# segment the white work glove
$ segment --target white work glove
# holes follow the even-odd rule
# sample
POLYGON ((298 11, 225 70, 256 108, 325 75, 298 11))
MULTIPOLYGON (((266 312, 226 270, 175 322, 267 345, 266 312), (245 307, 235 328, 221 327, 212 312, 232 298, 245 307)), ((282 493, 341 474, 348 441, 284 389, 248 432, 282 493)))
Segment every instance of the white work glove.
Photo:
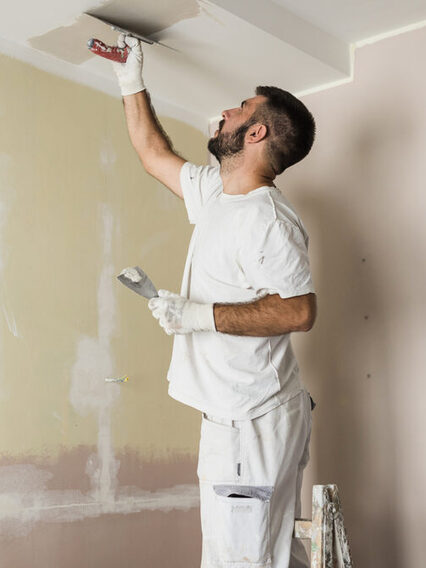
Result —
POLYGON ((118 37, 117 44, 118 47, 123 48, 127 45, 131 48, 130 52, 125 63, 111 61, 114 70, 117 76, 122 96, 124 96, 136 93, 146 89, 142 78, 143 56, 140 40, 134 37, 120 33, 118 37))
POLYGON ((164 290, 158 290, 159 297, 149 299, 148 306, 151 310, 154 317, 158 319, 160 324, 165 330, 168 335, 191 333, 195 331, 217 331, 215 325, 213 307, 213 303, 199 303, 191 301, 177 294, 164 290))

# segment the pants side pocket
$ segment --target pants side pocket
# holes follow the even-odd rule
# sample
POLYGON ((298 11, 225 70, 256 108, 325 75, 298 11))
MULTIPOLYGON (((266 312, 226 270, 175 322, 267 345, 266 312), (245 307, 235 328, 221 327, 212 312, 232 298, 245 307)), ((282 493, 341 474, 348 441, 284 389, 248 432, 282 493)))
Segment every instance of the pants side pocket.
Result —
POLYGON ((209 419, 203 414, 202 416, 197 473, 200 482, 210 481, 211 482, 237 482, 240 472, 240 430, 234 426, 217 423, 209 419))
POLYGON ((214 485, 215 498, 214 515, 217 528, 217 551, 221 562, 256 564, 263 566, 268 565, 271 561, 270 528, 270 498, 274 488, 269 486, 214 485))

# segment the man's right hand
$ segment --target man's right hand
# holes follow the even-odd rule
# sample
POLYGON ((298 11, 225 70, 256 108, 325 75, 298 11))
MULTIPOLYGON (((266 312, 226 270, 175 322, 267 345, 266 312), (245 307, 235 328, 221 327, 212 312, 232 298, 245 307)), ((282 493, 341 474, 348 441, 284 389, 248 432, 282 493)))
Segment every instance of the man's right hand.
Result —
POLYGON ((122 96, 130 95, 142 91, 146 88, 144 84, 142 76, 143 56, 140 40, 132 36, 122 33, 118 35, 117 46, 123 48, 127 46, 131 49, 125 63, 122 63, 111 61, 114 70, 117 76, 122 96))

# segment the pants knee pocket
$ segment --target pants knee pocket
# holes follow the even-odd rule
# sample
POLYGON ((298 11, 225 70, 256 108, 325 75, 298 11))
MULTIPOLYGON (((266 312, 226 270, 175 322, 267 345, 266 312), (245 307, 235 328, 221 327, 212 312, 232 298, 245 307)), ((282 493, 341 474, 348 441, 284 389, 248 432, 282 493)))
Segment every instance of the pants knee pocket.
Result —
POLYGON ((218 556, 222 562, 239 563, 243 565, 249 564, 265 566, 271 562, 270 525, 270 499, 274 487, 263 487, 232 485, 214 485, 214 514, 217 533, 217 550, 218 556))

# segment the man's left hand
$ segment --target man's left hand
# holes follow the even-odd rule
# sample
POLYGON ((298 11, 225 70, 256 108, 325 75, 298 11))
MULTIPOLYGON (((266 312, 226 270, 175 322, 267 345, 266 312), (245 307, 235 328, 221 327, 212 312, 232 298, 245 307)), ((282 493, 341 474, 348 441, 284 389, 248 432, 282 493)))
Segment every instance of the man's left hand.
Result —
POLYGON ((168 335, 191 333, 195 331, 216 331, 213 308, 213 304, 199 303, 195 302, 166 290, 158 290, 159 297, 151 298, 148 303, 148 306, 151 310, 153 316, 157 319, 168 335))

